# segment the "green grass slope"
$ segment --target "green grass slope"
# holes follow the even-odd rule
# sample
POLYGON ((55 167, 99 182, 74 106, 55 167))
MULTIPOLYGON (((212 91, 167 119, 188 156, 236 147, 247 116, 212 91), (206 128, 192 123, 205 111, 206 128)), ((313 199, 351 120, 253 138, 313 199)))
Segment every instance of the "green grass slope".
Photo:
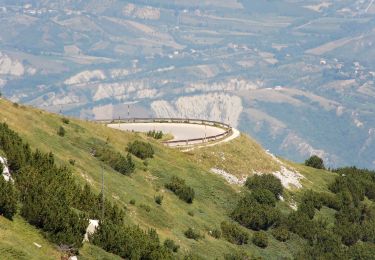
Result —
MULTIPOLYGON (((143 139, 153 144, 156 156, 145 163, 136 159, 137 171, 130 177, 124 176, 104 164, 104 182, 105 196, 126 210, 126 221, 137 224, 144 228, 155 228, 162 240, 169 238, 174 240, 181 246, 179 256, 191 252, 205 259, 223 258, 224 253, 241 249, 252 255, 271 259, 290 258, 302 241, 295 235, 286 243, 277 242, 269 233, 269 246, 265 249, 261 249, 250 243, 241 247, 231 244, 223 239, 215 239, 208 235, 210 230, 218 228, 223 220, 229 220, 228 214, 236 203, 241 187, 229 184, 221 177, 209 172, 210 167, 218 167, 238 175, 258 171, 271 172, 279 169, 279 165, 269 157, 261 147, 248 137, 244 135, 232 142, 184 153, 174 149, 168 148, 144 135, 116 130, 96 123, 70 119, 69 124, 64 124, 60 115, 52 114, 33 108, 15 105, 5 100, 0 100, 0 121, 6 123, 30 144, 31 148, 54 153, 58 162, 71 168, 78 182, 82 184, 89 183, 95 192, 99 193, 101 186, 102 163, 90 154, 91 148, 95 145, 106 144, 126 156, 125 148, 130 141, 143 139), (193 204, 188 204, 180 200, 172 193, 164 188, 164 184, 174 175, 184 178, 189 186, 194 188, 196 195, 193 204), (206 237, 198 241, 187 239, 183 232, 190 227, 197 230, 206 237), (57 136, 57 130, 61 125, 65 128, 67 134, 63 137, 57 136), (164 199, 161 206, 154 202, 155 195, 162 195, 164 199), (74 166, 67 162, 71 159, 75 160, 74 166), (135 200, 135 204, 130 204, 129 200, 135 200), (222 160, 223 154, 227 160, 222 160)), ((59 258, 59 252, 51 245, 46 242, 37 231, 17 217, 13 224, 16 229, 7 229, 8 235, 0 235, 0 253, 14 250, 29 259, 29 254, 38 258, 59 258), (33 244, 34 237, 43 245, 42 249, 34 253, 37 249, 33 244), (12 236, 17 236, 22 243, 18 244, 11 241, 18 241, 12 236), (21 244, 26 242, 28 246, 21 244)), ((292 164, 307 177, 306 185, 310 188, 326 187, 326 183, 332 177, 325 177, 328 173, 292 164)), ((82 259, 110 259, 116 257, 92 245, 86 243, 80 251, 82 259)), ((291 210, 285 202, 280 202, 278 206, 287 211, 291 210)), ((5 220, 0 218, 0 231, 4 224, 5 220)))

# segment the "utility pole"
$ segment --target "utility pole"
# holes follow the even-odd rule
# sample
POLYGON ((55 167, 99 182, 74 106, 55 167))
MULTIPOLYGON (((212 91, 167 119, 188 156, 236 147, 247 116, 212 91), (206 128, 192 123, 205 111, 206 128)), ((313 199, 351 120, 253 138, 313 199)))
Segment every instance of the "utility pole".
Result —
POLYGON ((104 193, 104 171, 103 166, 101 163, 102 179, 102 186, 101 190, 102 194, 102 221, 104 221, 104 198, 105 200, 104 193))

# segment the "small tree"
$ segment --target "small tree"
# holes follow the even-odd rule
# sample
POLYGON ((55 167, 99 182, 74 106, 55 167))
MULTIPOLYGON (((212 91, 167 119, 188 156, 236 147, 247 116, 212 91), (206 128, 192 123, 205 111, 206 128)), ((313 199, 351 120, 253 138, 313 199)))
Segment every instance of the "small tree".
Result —
POLYGON ((323 159, 322 159, 319 157, 315 155, 312 156, 308 159, 305 161, 305 165, 311 167, 318 169, 325 169, 325 168, 324 164, 323 159))

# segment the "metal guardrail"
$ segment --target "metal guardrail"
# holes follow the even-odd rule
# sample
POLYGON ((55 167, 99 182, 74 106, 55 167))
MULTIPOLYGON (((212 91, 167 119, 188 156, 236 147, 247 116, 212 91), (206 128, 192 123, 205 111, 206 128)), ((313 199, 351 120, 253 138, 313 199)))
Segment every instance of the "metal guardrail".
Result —
POLYGON ((200 138, 179 140, 165 141, 161 143, 168 145, 183 146, 188 145, 194 143, 200 143, 198 142, 204 143, 221 139, 233 133, 232 127, 228 124, 223 123, 215 121, 198 119, 182 118, 132 118, 124 119, 118 118, 120 119, 107 119, 93 120, 96 122, 106 124, 110 124, 133 123, 181 123, 196 124, 213 126, 223 128, 227 130, 225 132, 214 136, 209 136, 200 138))

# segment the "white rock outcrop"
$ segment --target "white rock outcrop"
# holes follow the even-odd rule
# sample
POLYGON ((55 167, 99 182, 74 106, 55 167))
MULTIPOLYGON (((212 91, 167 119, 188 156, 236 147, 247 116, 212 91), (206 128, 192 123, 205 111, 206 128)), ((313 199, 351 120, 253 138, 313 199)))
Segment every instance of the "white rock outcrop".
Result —
POLYGON ((227 123, 234 127, 237 126, 240 115, 243 110, 242 101, 240 97, 233 95, 221 93, 210 93, 206 94, 193 96, 181 97, 174 101, 170 102, 163 100, 154 101, 151 105, 151 107, 157 117, 168 117, 191 118, 196 118, 212 120, 227 123))
POLYGON ((79 73, 65 80, 64 83, 67 85, 75 85, 87 83, 94 81, 102 80, 106 79, 106 77, 105 73, 101 70, 93 70, 91 71, 87 70, 79 73))
POLYGON ((25 69, 22 63, 17 60, 12 59, 12 58, 5 54, 1 52, 0 53, 0 75, 23 76, 25 72, 25 69))
POLYGON ((10 173, 9 169, 7 165, 7 159, 3 157, 0 156, 0 165, 1 163, 3 165, 3 169, 2 174, 3 178, 7 181, 13 181, 12 177, 10 173))
POLYGON ((89 224, 86 230, 86 232, 84 236, 84 241, 89 241, 89 236, 95 233, 96 230, 99 226, 99 220, 95 220, 89 219, 89 224))

